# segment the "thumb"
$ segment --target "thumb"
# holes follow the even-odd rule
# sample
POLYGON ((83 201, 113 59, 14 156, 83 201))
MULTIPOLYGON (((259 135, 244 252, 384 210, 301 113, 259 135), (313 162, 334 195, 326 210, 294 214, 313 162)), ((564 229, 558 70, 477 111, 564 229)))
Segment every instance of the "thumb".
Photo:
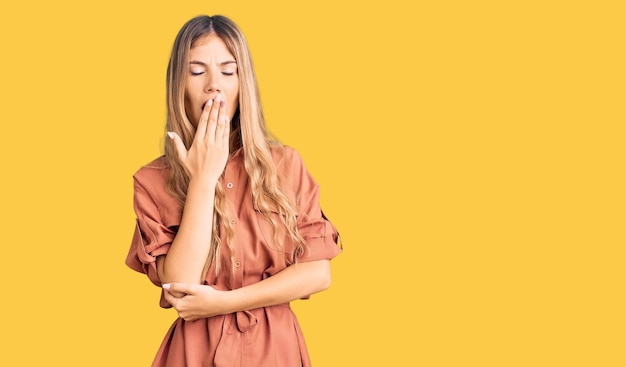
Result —
POLYGON ((175 132, 172 132, 168 131, 167 133, 168 137, 172 140, 176 150, 179 160, 183 160, 186 158, 187 154, 187 150, 179 135, 175 132))

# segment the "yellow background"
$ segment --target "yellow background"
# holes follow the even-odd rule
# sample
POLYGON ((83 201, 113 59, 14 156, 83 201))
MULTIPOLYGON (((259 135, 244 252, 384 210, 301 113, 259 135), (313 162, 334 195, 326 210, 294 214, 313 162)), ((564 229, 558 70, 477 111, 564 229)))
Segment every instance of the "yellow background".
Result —
POLYGON ((186 20, 201 13, 224 14, 235 20, 247 35, 255 63, 269 128, 281 141, 298 149, 322 187, 322 206, 343 235, 344 251, 333 263, 332 289, 295 304, 315 366, 626 366, 624 301, 625 209, 625 12, 619 1, 326 1, 110 1, 6 1, 0 6, 1 68, 1 245, 0 260, 2 336, 0 366, 148 366, 176 313, 158 308, 158 289, 123 264, 134 226, 131 176, 137 168, 160 154, 164 121, 164 71, 174 35, 186 20))

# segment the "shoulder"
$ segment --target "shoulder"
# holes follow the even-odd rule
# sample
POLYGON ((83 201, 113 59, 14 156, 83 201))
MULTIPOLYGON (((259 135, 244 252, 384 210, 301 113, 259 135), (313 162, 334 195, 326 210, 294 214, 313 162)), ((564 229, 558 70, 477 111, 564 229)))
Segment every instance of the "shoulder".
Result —
POLYGON ((285 189, 294 193, 294 195, 298 193, 308 192, 317 188, 317 183, 306 167, 303 159, 296 149, 288 146, 271 147, 272 154, 276 167, 277 174, 280 181, 285 189))
POLYGON ((140 167, 133 176, 134 182, 134 197, 136 208, 143 210, 154 210, 155 205, 158 210, 162 221, 168 226, 179 225, 182 214, 182 207, 175 197, 170 194, 167 188, 170 170, 164 156, 162 156, 140 167))
POLYGON ((298 152, 293 148, 289 146, 285 145, 275 145, 270 148, 274 162, 278 170, 281 171, 285 170, 292 171, 299 168, 304 168, 304 163, 302 158, 298 152))
POLYGON ((161 156, 142 166, 134 173, 133 177, 137 178, 141 178, 146 177, 157 175, 162 175, 163 173, 167 173, 167 169, 165 160, 165 156, 161 156))
POLYGON ((142 166, 134 173, 133 177, 136 183, 148 189, 160 188, 164 189, 168 179, 169 171, 166 164, 164 156, 161 156, 142 166))

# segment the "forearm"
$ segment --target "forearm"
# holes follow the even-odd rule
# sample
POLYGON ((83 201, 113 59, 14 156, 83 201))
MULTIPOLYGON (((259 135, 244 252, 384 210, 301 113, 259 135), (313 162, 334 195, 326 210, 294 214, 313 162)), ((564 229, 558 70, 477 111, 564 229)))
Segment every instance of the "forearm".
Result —
POLYGON ((320 260, 295 264, 272 276, 259 282, 227 292, 225 298, 226 313, 248 310, 261 307, 266 307, 286 303, 298 299, 304 298, 328 288, 331 281, 330 264, 330 260, 320 260))
POLYGON ((161 283, 179 282, 195 284, 202 283, 202 272, 208 257, 211 244, 215 191, 216 182, 197 180, 192 180, 189 185, 181 222, 175 238, 167 254, 157 259, 157 267, 161 283))

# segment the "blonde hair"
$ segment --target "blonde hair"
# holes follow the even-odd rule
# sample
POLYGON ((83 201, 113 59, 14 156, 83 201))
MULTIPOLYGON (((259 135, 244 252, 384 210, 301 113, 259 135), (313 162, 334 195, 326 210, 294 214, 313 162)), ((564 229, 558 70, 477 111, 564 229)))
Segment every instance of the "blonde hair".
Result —
MULTIPOLYGON (((195 128, 185 112, 185 85, 188 74, 189 52, 195 40, 209 33, 213 32, 222 39, 237 62, 239 82, 239 106, 231 122, 230 151, 243 150, 244 166, 251 184, 253 204, 270 223, 274 231, 274 241, 283 252, 286 245, 279 235, 279 223, 287 230, 287 235, 294 245, 294 251, 290 254, 285 252, 286 261, 293 264, 304 252, 305 243, 297 228, 296 221, 297 210, 294 204, 282 190, 276 167, 272 158, 270 146, 281 145, 269 137, 262 112, 258 88, 250 53, 243 33, 233 21, 223 16, 215 16, 198 16, 188 21, 180 30, 175 40, 167 69, 167 118, 166 131, 176 132, 181 138, 187 149, 191 146, 195 132, 195 128), (280 223, 271 215, 272 207, 279 213, 280 223)), ((232 216, 225 198, 222 177, 216 186, 211 246, 207 267, 214 261, 217 275, 221 268, 219 252, 223 242, 220 238, 220 223, 224 226, 226 244, 230 250, 231 266, 234 261, 235 253, 233 244, 234 230, 229 220, 232 216)), ((168 181, 168 191, 182 206, 185 202, 189 178, 178 159, 175 147, 172 141, 166 138, 164 147, 166 164, 170 170, 168 181)))

